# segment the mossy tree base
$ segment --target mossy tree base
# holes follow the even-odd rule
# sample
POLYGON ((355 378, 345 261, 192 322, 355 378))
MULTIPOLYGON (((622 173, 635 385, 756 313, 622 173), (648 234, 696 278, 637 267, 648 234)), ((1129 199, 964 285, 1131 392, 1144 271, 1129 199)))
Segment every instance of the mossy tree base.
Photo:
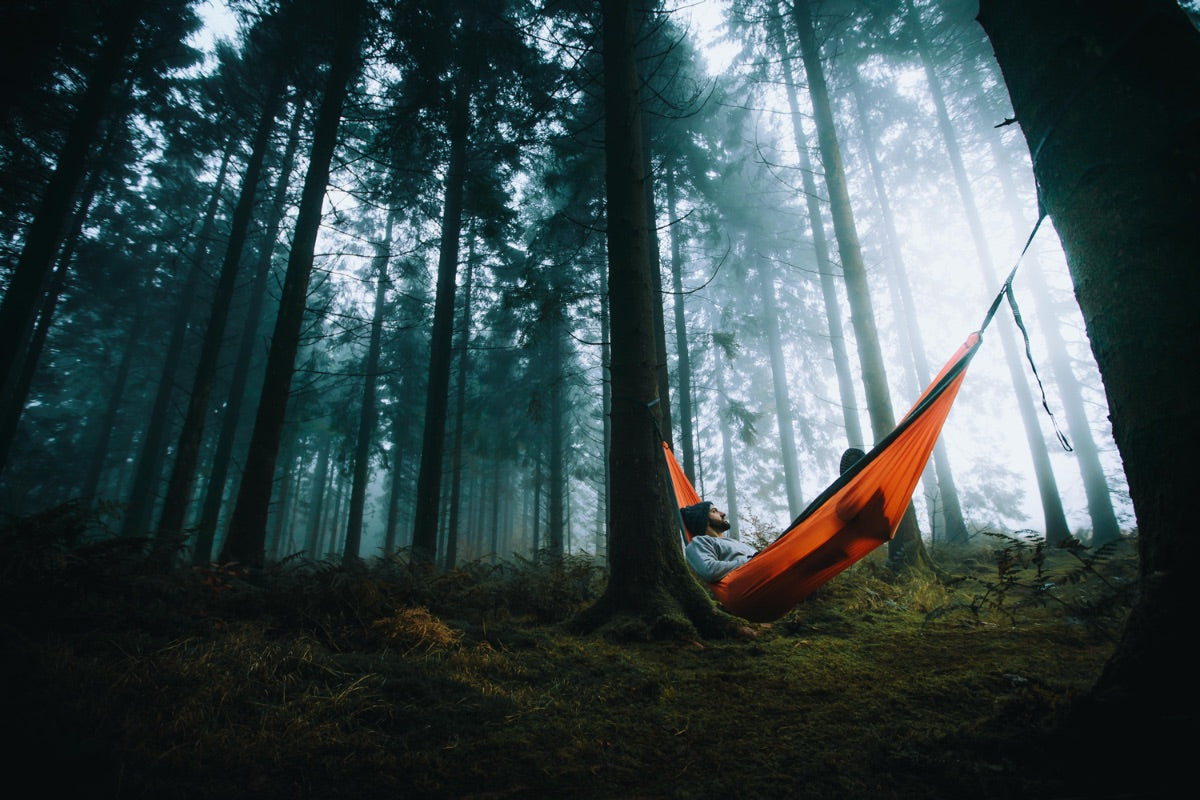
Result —
POLYGON ((621 641, 682 640, 701 638, 725 638, 737 635, 746 628, 746 622, 721 610, 690 574, 685 571, 661 582, 650 590, 625 591, 616 582, 611 582, 604 594, 596 603, 577 614, 568 624, 568 629, 578 634, 598 634, 621 641))

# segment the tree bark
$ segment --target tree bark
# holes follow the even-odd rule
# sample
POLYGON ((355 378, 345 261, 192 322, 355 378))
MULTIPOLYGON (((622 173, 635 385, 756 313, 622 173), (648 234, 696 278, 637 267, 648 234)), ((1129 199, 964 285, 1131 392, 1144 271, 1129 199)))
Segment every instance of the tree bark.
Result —
MULTIPOLYGON (((385 556, 395 553, 397 548, 396 539, 399 516, 399 496, 403 481, 402 474, 404 466, 404 459, 405 451, 399 442, 393 441, 391 468, 392 472, 387 507, 387 519, 385 527, 383 552, 385 556)), ((397 427, 398 420, 393 417, 393 430, 397 427)))
POLYGON ((323 432, 318 439, 318 460, 313 474, 308 511, 306 518, 307 528, 303 549, 310 558, 315 559, 320 557, 318 550, 322 523, 326 514, 325 504, 329 479, 332 444, 329 433, 323 432))
POLYGON ((678 402, 680 425, 679 443, 683 459, 683 470, 694 482, 696 473, 692 419, 693 412, 690 350, 687 333, 682 275, 683 270, 681 221, 677 219, 676 207, 677 191, 675 181, 675 166, 666 169, 666 195, 668 218, 671 222, 671 267, 678 387, 678 402))
POLYGON ((462 296, 462 323, 460 327, 460 345, 456 383, 455 422, 451 458, 450 492, 444 563, 447 570, 455 569, 458 557, 458 538, 461 513, 462 459, 464 440, 464 427, 470 360, 471 306, 474 272, 474 237, 468 249, 462 296))
POLYGON ((68 130, 54 170, 27 234, 0 307, 0 341, 6 344, 0 348, 0 387, 7 386, 17 363, 20 347, 13 344, 26 341, 40 305, 39 296, 53 267, 55 251, 69 214, 73 195, 85 172, 89 150, 109 103, 113 87, 118 81, 123 61, 132 41, 144 0, 127 0, 115 5, 105 20, 105 39, 87 80, 87 85, 68 130))
POLYGON ((611 465, 610 576, 605 592, 595 604, 577 616, 573 623, 581 630, 594 630, 623 618, 636 621, 649 637, 723 633, 729 625, 686 567, 680 548, 674 503, 661 450, 657 374, 659 353, 656 346, 653 304, 662 300, 654 294, 643 182, 648 179, 644 167, 634 36, 633 0, 603 0, 604 76, 607 234, 611 307, 611 367, 613 395, 611 465))
POLYGON ((360 552, 367 486, 369 482, 369 467, 371 450, 377 419, 376 397, 386 293, 390 281, 388 276, 393 218, 389 213, 384 240, 377 245, 377 258, 378 272, 375 301, 367 355, 364 361, 364 386, 354 458, 353 476, 343 557, 344 562, 360 558, 360 552))
MULTIPOLYGON (((813 26, 810 0, 796 0, 793 13, 813 107, 835 234, 838 244, 856 339, 874 441, 878 441, 891 432, 896 423, 861 249, 855 224, 820 53, 813 26)), ((894 563, 918 567, 932 567, 922 540, 914 509, 910 503, 888 547, 889 556, 894 563)))
MULTIPOLYGON (((720 419, 720 430, 722 445, 722 467, 725 478, 725 510, 731 526, 729 534, 734 539, 741 539, 740 520, 736 489, 736 465, 733 454, 732 444, 733 434, 726 409, 722 408, 718 411, 720 419)), ((727 407, 729 403, 725 380, 726 370, 719 365, 715 372, 719 402, 727 407)))
POLYGON ((121 350, 120 363, 110 389, 105 410, 99 425, 99 437, 94 446, 92 460, 81 493, 85 501, 91 505, 95 504, 103 468, 108 455, 111 435, 122 407, 122 403, 134 359, 137 341, 141 333, 141 314, 139 309, 132 321, 121 350))
MULTIPOLYGON (((906 268, 900 249, 894 216, 876 153, 874 135, 869 122, 868 107, 860 86, 856 83, 854 89, 856 104, 862 129, 864 148, 870 168, 886 240, 885 249, 889 256, 890 266, 888 274, 895 295, 901 301, 895 305, 903 311, 903 328, 913 363, 913 401, 933 378, 920 329, 918 312, 913 298, 906 268)), ((926 466, 924 478, 929 496, 932 541, 936 530, 932 523, 936 517, 935 510, 939 498, 944 529, 942 538, 947 542, 963 544, 968 537, 957 489, 942 436, 938 438, 934 448, 931 465, 926 466)))
POLYGON ((334 50, 315 126, 311 155, 300 204, 278 314, 270 348, 249 453, 220 561, 236 561, 251 567, 262 567, 268 514, 276 463, 284 424, 315 253, 315 245, 345 98, 355 74, 365 12, 365 0, 350 0, 332 10, 336 27, 334 50))
MULTIPOLYGON (((1043 511, 1046 540, 1051 546, 1064 542, 1070 534, 1053 470, 1019 349, 1011 327, 999 326, 994 329, 1001 342, 1013 387, 1015 400, 1022 420, 1043 511)), ((987 288, 987 298, 994 297, 1000 287, 981 219, 938 77, 934 69, 922 27, 909 6, 907 17, 925 72, 939 127, 950 163, 987 288)))
POLYGON ((234 145, 231 139, 227 144, 195 245, 195 251, 179 296, 173 324, 165 351, 162 370, 141 443, 132 487, 129 493, 126 511, 122 524, 122 536, 140 536, 148 534, 164 457, 163 441, 167 434, 168 410, 174 389, 197 292, 208 256, 208 247, 215 229, 215 222, 234 145))
POLYGON ((210 561, 221 509, 225 501, 227 479, 242 412, 253 357, 257 349, 259 324, 265 302, 267 287, 274 263, 275 244, 285 212, 285 204, 303 117, 303 103, 298 103, 293 116, 271 203, 267 211, 270 216, 259 251, 257 268, 241 333, 238 352, 226 404, 222 414, 222 426, 206 485, 192 551, 193 564, 204 564, 210 561))
MULTIPOLYGON (((1031 253, 1026 255, 1021 276, 1029 285, 1042 326, 1051 365, 1061 399, 1071 441, 1081 472, 1092 529, 1091 545, 1096 546, 1119 539, 1121 534, 1112 503, 1111 491, 1104 473, 1082 395, 1051 299, 1041 267, 1035 255, 1031 253)), ((1029 225, 1022 217, 1011 173, 1002 166, 1005 162, 998 140, 993 138, 992 149, 999 179, 1015 232, 1022 236, 1029 225)))
POLYGON ((781 56, 781 64, 791 120, 794 144, 797 150, 802 181, 807 207, 809 223, 822 291, 848 446, 866 449, 867 444, 863 433, 853 384, 852 369, 847 351, 841 311, 823 218, 821 202, 809 153, 809 144, 804 130, 791 63, 790 50, 777 12, 768 18, 771 35, 781 56))
MULTIPOLYGON (((53 270, 46 276, 47 284, 40 292, 31 320, 36 316, 36 322, 26 340, 15 342, 8 348, 17 353, 6 382, 0 383, 0 474, 4 471, 11 454, 11 447, 24 411, 45 343, 54 321, 55 311, 65 286, 84 227, 101 184, 101 172, 93 170, 86 181, 73 213, 69 230, 63 234, 63 244, 56 258, 53 270)), ((118 125, 110 124, 99 154, 101 162, 109 157, 117 136, 118 125)), ((84 493, 84 497, 91 498, 96 486, 89 481, 89 487, 84 493)))
POLYGON ((795 439, 795 428, 789 387, 790 383, 785 362, 777 308, 774 279, 770 271, 770 260, 760 259, 758 269, 760 281, 761 314, 764 321, 770 360, 773 392, 780 446, 780 453, 784 469, 785 487, 790 517, 796 517, 804 508, 798 454, 795 439))
POLYGON ((216 374, 230 308, 232 304, 244 248, 252 217, 259 181, 285 88, 282 66, 270 80, 231 222, 230 233, 213 298, 210 314, 192 384, 157 530, 157 547, 165 558, 173 557, 181 539, 192 492, 212 389, 216 374))
MULTIPOLYGON (((1185 377, 1200 359, 1194 298, 1200 295, 1200 242, 1195 231, 1200 209, 1200 35, 1174 0, 1149 0, 1136 4, 1066 0, 1049 4, 1029 0, 982 0, 978 19, 990 38, 1032 159, 1042 201, 1059 233, 1096 360, 1105 384, 1115 440, 1122 457, 1137 518, 1142 583, 1140 597, 1092 694, 1074 717, 1088 744, 1136 729, 1135 749, 1120 760, 1139 765, 1129 779, 1139 793, 1170 795, 1190 768, 1190 740, 1183 732, 1195 729, 1198 694, 1189 653, 1194 619, 1191 569, 1197 560, 1200 537, 1194 536, 1194 495, 1200 472, 1194 453, 1200 445, 1200 418, 1195 411, 1195 389, 1185 377)), ((1111 796, 1127 790, 1114 764, 1088 774, 1111 796)))
POLYGON ((549 387, 549 463, 547 513, 548 546, 550 557, 555 560, 560 560, 564 552, 564 496, 568 479, 564 467, 564 444, 563 385, 566 371, 563 350, 564 327, 556 309, 551 311, 552 317, 547 322, 550 352, 549 387))
POLYGON ((449 386, 449 378, 453 339, 453 324, 466 169, 466 156, 469 127, 469 99, 464 87, 459 86, 453 100, 448 134, 450 139, 450 159, 445 180, 438 274, 430 348, 430 361, 421 459, 418 480, 413 532, 413 557, 432 562, 436 558, 449 386))

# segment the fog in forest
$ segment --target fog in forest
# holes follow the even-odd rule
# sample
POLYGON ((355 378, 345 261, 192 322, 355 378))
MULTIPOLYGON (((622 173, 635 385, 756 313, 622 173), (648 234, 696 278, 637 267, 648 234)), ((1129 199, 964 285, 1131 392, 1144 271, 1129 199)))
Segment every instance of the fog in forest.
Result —
MULTIPOLYGON (((585 12, 539 17, 520 4, 474 18, 480 35, 456 43, 486 50, 487 59, 466 59, 407 14, 412 3, 373 3, 339 117, 294 353, 283 381, 271 371, 298 238, 336 52, 319 25, 264 14, 257 4, 170 3, 171 12, 138 28, 108 91, 48 246, 47 269, 15 339, 3 399, 0 512, 25 516, 76 500, 95 505, 98 528, 133 535, 182 530, 185 558, 217 557, 236 512, 262 499, 267 556, 341 557, 357 525, 363 558, 411 545, 431 406, 439 409, 436 509, 441 558, 451 529, 458 561, 554 548, 603 554, 607 525, 637 525, 606 504, 606 414, 612 403, 633 402, 606 392, 607 298, 602 107, 594 22, 585 12), (272 448, 269 498, 241 487, 268 435, 269 387, 288 397, 272 448), (438 279, 448 257, 456 286, 450 306, 437 308, 438 279), (448 357, 436 365, 438 326, 450 325, 448 357), (447 223, 458 171, 459 223, 447 223), (442 394, 429 398, 438 370, 448 370, 442 394)), ((770 539, 835 478, 843 449, 875 444, 858 347, 864 323, 877 330, 893 415, 899 420, 945 361, 980 324, 1014 265, 1013 292, 1028 343, 1006 300, 998 308, 942 433, 941 465, 950 473, 969 539, 988 531, 1045 531, 1058 520, 1087 543, 1099 514, 1124 535, 1135 526, 1104 394, 1054 226, 1039 219, 1030 156, 972 2, 810 3, 834 130, 820 130, 802 40, 770 0, 668 2, 660 23, 642 35, 642 94, 653 187, 672 444, 701 495, 731 512, 741 538, 770 539), (849 257, 862 260, 873 318, 856 320, 843 268, 849 257), (834 137, 851 206, 831 202, 821 138, 834 137)), ((87 20, 62 36, 6 98, 0 209, 0 282, 10 294, 55 174, 87 102, 87 77, 103 48, 87 20)), ((926 542, 945 542, 944 487, 932 462, 913 499, 926 542)))

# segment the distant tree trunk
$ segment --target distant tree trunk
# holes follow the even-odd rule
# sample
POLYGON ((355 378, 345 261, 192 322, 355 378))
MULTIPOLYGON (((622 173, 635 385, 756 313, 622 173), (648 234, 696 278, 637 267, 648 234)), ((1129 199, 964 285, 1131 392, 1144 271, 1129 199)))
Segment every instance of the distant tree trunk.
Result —
POLYGON ((226 323, 233 300, 244 247, 252 218, 259 181, 285 88, 282 68, 278 68, 270 80, 250 154, 243 173, 243 180, 231 221, 230 234, 215 290, 201 349, 177 446, 157 531, 157 547, 165 558, 172 557, 181 542, 187 511, 192 499, 194 478, 196 473, 211 393, 218 367, 218 359, 225 337, 226 323))
MULTIPOLYGON (((999 326, 994 329, 1001 341, 1014 390, 1015 400, 1023 422, 1042 505, 1047 543, 1054 545, 1065 541, 1070 535, 1061 499, 1029 385, 1020 351, 1010 326, 999 326)), ((929 89, 946 150, 987 287, 988 297, 994 296, 1000 287, 977 206, 939 80, 930 57, 922 26, 908 5, 908 21, 923 64, 929 89)))
MULTIPOLYGON (((897 307, 903 310, 903 328, 913 361, 914 384, 912 398, 914 402, 933 377, 926 353, 919 323, 919 314, 913 299, 906 268, 900 249, 894 216, 875 148, 875 141, 868 113, 869 109, 860 85, 856 82, 854 88, 855 101, 862 129, 863 143, 873 181, 885 238, 885 247, 890 262, 889 277, 895 293, 901 299, 897 307)), ((943 540, 952 543, 965 543, 968 536, 959 498, 942 437, 938 438, 933 451, 932 469, 937 483, 929 480, 930 467, 925 469, 925 478, 930 499, 930 516, 933 523, 935 500, 940 500, 944 530, 943 540)))
POLYGON ((346 482, 340 470, 334 470, 332 476, 334 484, 334 501, 331 506, 329 519, 324 529, 328 534, 328 541, 324 550, 328 559, 333 560, 340 546, 344 550, 344 542, 339 537, 346 524, 346 514, 348 507, 348 494, 346 490, 346 482))
POLYGON ((682 277, 681 223, 677 218, 676 208, 677 190, 674 179, 675 166, 666 169, 666 194, 668 218, 671 222, 671 266, 677 366, 680 430, 679 443, 683 458, 683 469, 691 479, 695 480, 695 468, 691 374, 690 352, 688 345, 682 277))
MULTIPOLYGON (((856 339, 874 440, 879 441, 895 427, 895 419, 860 245, 854 220, 820 53, 815 36, 809 0, 795 0, 793 15, 812 100, 827 188, 829 192, 834 228, 839 248, 856 339)), ((927 568, 933 566, 922 541, 914 509, 910 503, 889 545, 889 555, 894 563, 927 568)))
POLYGON ((500 561, 501 541, 499 522, 499 512, 501 501, 500 493, 502 470, 501 460, 497 457, 492 460, 492 482, 490 494, 490 501, 491 513, 487 528, 490 534, 491 544, 490 550, 495 560, 500 561))
POLYGON ((131 370, 136 343, 141 333, 141 311, 139 306, 132 321, 121 351, 120 360, 116 375, 110 388, 105 410, 99 425, 99 437, 94 447, 94 454, 81 493, 86 502, 93 505, 97 497, 97 492, 109 448, 110 437, 122 406, 122 401, 131 370))
POLYGON ((399 515, 399 498, 403 482, 402 475, 405 451, 398 442, 393 442, 391 467, 392 473, 387 505, 387 518, 384 535, 384 555, 389 555, 395 553, 397 548, 396 537, 399 515))
POLYGON ((365 0, 349 0, 332 10, 336 27, 334 51, 314 129, 312 150, 298 213, 279 310, 267 362, 263 386, 247 461, 220 561, 236 561, 254 567, 262 566, 271 490, 294 369, 323 206, 344 101, 355 74, 365 11, 365 0))
POLYGON ((302 104, 297 104, 280 166, 272 201, 267 212, 270 216, 259 252, 257 267, 244 322, 227 401, 222 414, 222 426, 205 489, 192 555, 194 564, 204 564, 210 561, 220 513, 225 500, 225 489, 253 358, 258 346, 258 330, 274 261, 275 245, 286 209, 285 203, 295 156, 299 143, 300 126, 304 116, 302 104))
POLYGON ((321 435, 318 440, 317 464, 313 473, 308 512, 306 519, 307 527, 304 549, 310 558, 316 558, 320 555, 318 551, 321 529, 325 514, 326 491, 329 480, 332 443, 330 435, 326 433, 321 435))
MULTIPOLYGON (((318 527, 318 533, 314 552, 318 553, 322 558, 328 558, 333 552, 339 516, 342 493, 342 485, 337 464, 337 460, 332 453, 330 466, 324 491, 325 495, 324 507, 318 527)), ((340 447, 340 441, 331 443, 331 447, 336 449, 340 447)))
MULTIPOLYGON (((27 342, 13 343, 12 349, 18 353, 7 382, 0 384, 0 474, 8 462, 12 444, 36 373, 42 350, 53 323, 55 310, 65 285, 83 229, 100 184, 100 173, 94 170, 89 176, 72 218, 70 229, 63 237, 65 243, 55 259, 55 267, 48 276, 47 285, 41 293, 40 306, 36 311, 36 322, 27 342)), ((110 125, 102 150, 103 157, 109 155, 115 140, 115 125, 110 125)))
POLYGON ((459 523, 461 512, 462 457, 464 434, 464 425, 470 362, 471 307, 474 271, 474 240, 473 236, 468 251, 462 296, 462 322, 460 328, 460 343, 456 383, 455 422, 452 446, 451 462, 449 511, 446 529, 446 544, 444 562, 446 569, 453 569, 457 564, 459 523))
POLYGON ((104 42, 86 79, 86 86, 75 114, 69 126, 53 172, 29 229, 0 306, 0 341, 6 344, 0 348, 0 387, 8 385, 21 352, 20 343, 26 342, 40 305, 39 296, 53 267, 55 253, 70 210, 74 192, 80 184, 86 168, 89 151, 120 75, 124 58, 131 44, 144 0, 125 0, 111 6, 103 16, 104 42))
POLYGON ((610 296, 621 300, 611 305, 612 387, 611 510, 620 509, 620 528, 610 521, 610 576, 604 595, 574 620, 581 630, 593 630, 620 617, 643 621, 649 635, 669 636, 690 635, 697 628, 704 634, 720 635, 730 625, 688 570, 679 547, 674 498, 670 493, 659 435, 658 352, 655 339, 653 304, 662 300, 655 296, 649 249, 648 213, 645 204, 645 163, 641 153, 642 140, 634 40, 633 0, 602 0, 604 71, 607 234, 610 296))
POLYGON ((1115 441, 1121 453, 1137 518, 1142 583, 1138 601, 1088 703, 1076 710, 1077 728, 1062 739, 1090 752, 1095 741, 1137 730, 1133 751, 1119 762, 1138 766, 1121 774, 1115 764, 1087 765, 1093 791, 1171 796, 1191 772, 1191 742, 1185 731, 1195 730, 1198 688, 1193 676, 1194 566, 1200 556, 1200 538, 1195 535, 1194 491, 1200 483, 1200 466, 1194 456, 1200 446, 1200 421, 1189 373, 1200 360, 1195 298, 1200 296, 1200 241, 1195 234, 1200 205, 1200 35, 1174 0, 1150 0, 1136 4, 1066 0, 1049 4, 1027 0, 981 0, 979 20, 991 40, 1032 158, 1041 197, 1062 241, 1076 293, 1107 394, 1115 441))
MULTIPOLYGON (((1029 284, 1042 325, 1042 329, 1067 423, 1071 443, 1079 464, 1092 528, 1091 545, 1098 546, 1120 538, 1120 532, 1112 502, 1111 492, 1100 461, 1098 450, 1079 385, 1060 328, 1041 267, 1035 255, 1031 253, 1026 255, 1021 277, 1029 284)), ((998 175, 1014 229, 1020 237, 1028 227, 1028 223, 1023 220, 1011 173, 1008 169, 997 140, 993 138, 991 144, 998 175)))
MULTIPOLYGON (((731 526, 729 534, 733 539, 741 539, 736 489, 736 465, 733 455, 732 443, 733 435, 729 418, 726 408, 720 408, 718 412, 720 423, 720 430, 722 442, 722 466, 725 478, 726 498, 725 510, 731 526)), ((725 370, 719 367, 715 371, 719 399, 723 405, 728 406, 728 398, 725 381, 725 370)))
POLYGON ((603 482, 598 511, 602 536, 603 555, 606 563, 610 549, 610 541, 611 531, 608 524, 611 494, 611 416, 612 406, 611 373, 610 316, 610 300, 608 290, 607 270, 602 266, 600 270, 600 278, 601 372, 602 442, 603 482))
POLYGON ((148 416, 122 526, 122 536, 140 536, 148 533, 164 456, 163 445, 169 416, 167 412, 177 380, 177 375, 196 296, 208 255, 208 245, 214 234, 216 217, 234 145, 231 140, 226 147, 195 244, 195 250, 174 314, 174 320, 164 355, 163 366, 152 407, 148 416))
POLYGON ((770 360, 773 391, 789 513, 794 519, 804 508, 799 461, 795 439, 794 422, 787 371, 778 317, 774 280, 768 260, 760 258, 758 270, 760 280, 761 316, 765 326, 770 360))
POLYGON ((452 102, 449 128, 450 158, 445 179, 438 274, 430 348, 430 362, 423 439, 413 527, 413 553, 416 558, 432 561, 436 558, 449 384, 450 363, 452 356, 454 310, 466 171, 466 159, 470 120, 469 97, 461 86, 452 102))
POLYGON ((543 546, 541 540, 541 498, 544 479, 544 474, 542 454, 542 450, 539 446, 535 462, 534 471, 532 530, 532 546, 535 554, 539 552, 543 546))
MULTIPOLYGON (((545 321, 548 339, 548 379, 549 409, 548 413, 549 447, 547 517, 547 535, 549 556, 556 561, 562 558, 565 549, 564 498, 567 478, 564 465, 563 402, 562 398, 565 369, 562 338, 565 334, 561 320, 555 316, 545 321)), ((557 314, 557 310, 552 310, 550 314, 557 314)))
POLYGON ((364 366, 364 387, 354 457, 353 478, 348 510, 348 519, 343 557, 346 562, 359 559, 367 488, 370 476, 369 469, 372 442, 377 420, 376 397, 386 294, 389 285, 388 270, 392 233, 393 215, 389 213, 384 240, 378 244, 376 257, 378 269, 375 303, 367 355, 364 366))
POLYGON ((840 304, 826 237, 820 198, 809 153, 809 147, 799 106, 788 46, 779 17, 773 14, 767 19, 777 50, 782 54, 781 63, 791 119, 794 144, 797 150, 809 221, 828 325, 834 365, 838 383, 848 447, 865 448, 867 444, 863 435, 854 387, 852 369, 847 351, 840 304))
POLYGON ((295 510, 299 504, 297 500, 299 480, 299 472, 297 454, 299 437, 294 430, 285 429, 280 462, 283 466, 280 472, 280 484, 278 492, 278 502, 275 508, 272 530, 267 542, 266 552, 276 558, 293 555, 295 545, 294 526, 295 510), (287 536, 283 536, 286 528, 287 536))

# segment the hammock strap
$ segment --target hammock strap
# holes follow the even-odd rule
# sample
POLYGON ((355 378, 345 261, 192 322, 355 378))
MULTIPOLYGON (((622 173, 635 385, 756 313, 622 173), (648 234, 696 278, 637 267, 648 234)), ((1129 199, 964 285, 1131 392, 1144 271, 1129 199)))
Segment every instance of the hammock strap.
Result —
POLYGON ((1030 339, 1015 297, 1012 286, 1015 274, 1047 214, 1044 208, 1039 201, 1039 215, 1021 251, 1008 276, 993 301, 979 329, 981 335, 990 323, 1003 299, 1007 300, 1017 326, 1022 334, 1027 359, 1039 388, 1043 407, 1050 419, 1057 439, 1065 451, 1072 452, 1073 448, 1061 430, 1055 417, 1049 406, 1045 390, 1032 355, 1030 339))

